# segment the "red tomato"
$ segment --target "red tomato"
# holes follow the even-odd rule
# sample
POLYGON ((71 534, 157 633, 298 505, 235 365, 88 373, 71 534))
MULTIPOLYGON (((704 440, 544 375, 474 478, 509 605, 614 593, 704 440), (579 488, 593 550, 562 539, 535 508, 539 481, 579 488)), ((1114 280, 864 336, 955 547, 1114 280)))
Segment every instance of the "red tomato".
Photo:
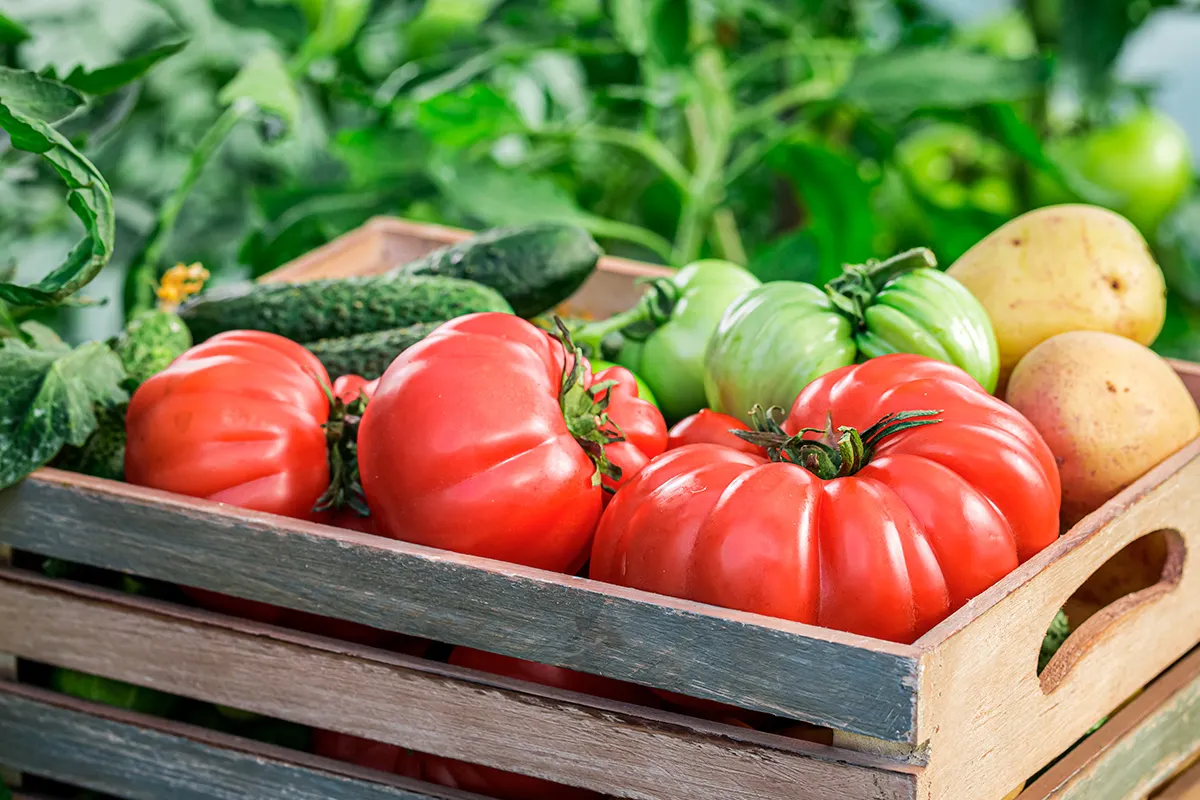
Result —
POLYGON ((688 444, 705 443, 717 444, 747 453, 764 455, 764 450, 732 434, 732 430, 750 431, 749 427, 736 418, 706 408, 683 419, 669 430, 667 449, 674 449, 688 444))
MULTIPOLYGON (((617 381, 611 390, 612 395, 608 412, 609 418, 623 434, 625 440, 607 445, 604 453, 621 471, 621 481, 615 481, 605 475, 603 479, 605 487, 614 490, 638 472, 655 455, 662 453, 667 448, 667 431, 665 422, 660 411, 651 403, 638 400, 638 386, 633 374, 624 367, 614 366, 605 369, 595 375, 592 382, 597 383, 610 380, 617 381)), ((602 400, 608 392, 602 390, 596 396, 602 400)), ((606 502, 612 497, 607 493, 603 496, 606 502)))
POLYGON ((347 404, 354 403, 363 392, 370 398, 378 386, 378 379, 370 381, 360 376, 351 374, 338 377, 334 382, 332 389, 334 396, 338 398, 347 404))
MULTIPOLYGON (((329 379, 320 361, 304 347, 280 336, 251 330, 222 333, 185 352, 166 369, 150 378, 135 391, 127 412, 126 480, 135 484, 301 519, 314 519, 313 507, 330 483, 324 425, 330 412, 324 388, 329 379)), ((197 589, 188 592, 207 608, 265 622, 279 622, 285 610, 269 605, 230 597, 197 589)))
MULTIPOLYGON (((437 756, 422 754, 422 773, 426 781, 503 800, 592 800, 602 797, 597 793, 544 780, 437 756)), ((656 705, 654 695, 646 689, 635 685, 571 670, 467 648, 455 648, 448 660, 451 664, 562 689, 640 705, 656 705)))
POLYGON ((1060 482, 1053 455, 1034 427, 1015 410, 991 396, 958 367, 919 356, 897 353, 836 370, 812 382, 797 398, 783 428, 788 435, 806 428, 825 429, 828 413, 834 426, 849 426, 869 435, 862 457, 844 463, 842 476, 827 471, 840 450, 818 451, 814 432, 787 440, 777 462, 711 444, 688 445, 659 456, 616 495, 599 525, 591 557, 592 578, 741 610, 902 642, 912 641, 1058 537, 1060 482), (872 441, 869 427, 893 412, 936 410, 937 422, 898 430, 872 441))
MULTIPOLYGON (((544 331, 510 314, 486 313, 463 316, 444 324, 420 343, 402 353, 388 368, 364 414, 357 441, 362 485, 380 533, 415 543, 572 574, 583 564, 602 508, 602 489, 593 481, 598 470, 581 441, 597 456, 604 450, 597 425, 594 379, 586 367, 578 383, 561 398, 565 358, 563 346, 544 331)), ((607 411, 634 447, 665 445, 665 426, 652 405, 616 388, 607 411)), ((636 462, 636 457, 613 449, 618 461, 636 462)))

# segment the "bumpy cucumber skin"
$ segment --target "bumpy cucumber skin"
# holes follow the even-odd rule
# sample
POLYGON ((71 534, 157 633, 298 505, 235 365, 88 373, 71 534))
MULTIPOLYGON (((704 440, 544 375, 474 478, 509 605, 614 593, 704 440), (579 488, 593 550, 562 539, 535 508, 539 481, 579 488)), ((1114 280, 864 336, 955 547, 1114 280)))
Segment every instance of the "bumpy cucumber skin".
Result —
POLYGON ((331 377, 339 377, 345 375, 358 375, 368 380, 379 378, 395 358, 402 352, 421 340, 442 323, 420 323, 406 327, 345 337, 328 339, 306 344, 306 348, 319 358, 331 377))
POLYGON ((512 308, 496 290, 474 282, 447 277, 414 276, 391 273, 383 275, 321 280, 302 283, 243 284, 202 294, 182 305, 179 314, 199 342, 226 330, 258 330, 278 334, 302 343, 398 328, 425 322, 437 322, 474 312, 512 312, 512 308))
POLYGON ((555 223, 544 223, 525 226, 493 229, 465 241, 437 250, 416 261, 397 267, 395 273, 410 275, 436 275, 472 280, 496 289, 511 305, 515 313, 524 318, 532 317, 556 306, 573 294, 595 270, 601 251, 589 233, 579 227, 555 223))
POLYGON ((150 310, 135 316, 116 339, 112 347, 122 362, 128 377, 127 388, 134 389, 154 374, 163 370, 176 358, 193 345, 191 333, 177 314, 163 310, 150 310))

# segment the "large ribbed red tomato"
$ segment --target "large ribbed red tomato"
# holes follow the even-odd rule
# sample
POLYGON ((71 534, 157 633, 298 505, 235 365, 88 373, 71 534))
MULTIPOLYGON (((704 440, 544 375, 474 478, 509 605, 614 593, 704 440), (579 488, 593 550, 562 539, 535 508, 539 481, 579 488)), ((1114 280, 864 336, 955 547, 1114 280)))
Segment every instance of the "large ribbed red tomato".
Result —
POLYGON ((734 417, 705 408, 679 421, 668 432, 668 449, 674 449, 690 444, 706 443, 717 444, 750 453, 763 455, 762 449, 738 437, 733 431, 750 431, 749 427, 734 417))
POLYGON ((508 314, 488 313, 464 316, 444 324, 418 344, 402 353, 384 373, 364 414, 358 437, 359 473, 379 533, 416 543, 558 571, 575 572, 586 558, 603 503, 596 461, 611 460, 625 469, 625 478, 666 447, 666 428, 658 409, 636 397, 635 381, 626 380, 613 387, 608 399, 583 359, 569 381, 564 381, 565 351, 560 342, 532 324, 508 314), (619 431, 626 440, 623 444, 608 443, 619 431))
POLYGON ((602 518, 594 543, 590 575, 595 579, 894 641, 910 642, 1058 537, 1060 482, 1052 453, 1032 425, 955 366, 919 356, 896 354, 839 369, 816 380, 801 393, 781 429, 761 441, 772 443, 771 460, 712 444, 686 445, 658 457, 617 494, 602 518), (825 430, 831 414, 833 437, 804 429, 825 430), (895 417, 896 412, 927 412, 895 417))

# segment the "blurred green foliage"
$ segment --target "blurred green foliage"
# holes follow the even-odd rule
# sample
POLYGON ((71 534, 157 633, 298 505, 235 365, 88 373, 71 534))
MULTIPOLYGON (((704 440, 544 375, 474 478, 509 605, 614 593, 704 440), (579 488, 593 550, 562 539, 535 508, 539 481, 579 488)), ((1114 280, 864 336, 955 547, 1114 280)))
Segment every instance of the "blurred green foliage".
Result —
MULTIPOLYGON (((1194 9, 1195 3, 1154 0, 1031 0, 970 30, 915 0, 110 0, 9 0, 0 23, 0 55, 9 66, 49 71, 85 94, 88 103, 58 125, 110 184, 117 221, 115 256, 96 292, 132 308, 146 303, 153 279, 171 263, 202 261, 220 281, 261 274, 382 213, 469 227, 551 219, 571 220, 591 229, 609 252, 676 265, 711 254, 745 263, 763 279, 827 279, 844 263, 926 244, 945 266, 1005 219, 1037 205, 1075 199, 1107 205, 1130 215, 1150 239, 1172 283, 1171 315, 1160 349, 1200 360, 1200 201, 1191 198, 1196 176, 1182 131, 1147 106, 1153 87, 1120 85, 1113 69, 1130 34, 1166 6, 1194 9)), ((0 158, 0 246, 27 284, 59 262, 80 233, 52 173, 28 155, 5 148, 0 158)), ((59 311, 85 319, 94 308, 59 311)))

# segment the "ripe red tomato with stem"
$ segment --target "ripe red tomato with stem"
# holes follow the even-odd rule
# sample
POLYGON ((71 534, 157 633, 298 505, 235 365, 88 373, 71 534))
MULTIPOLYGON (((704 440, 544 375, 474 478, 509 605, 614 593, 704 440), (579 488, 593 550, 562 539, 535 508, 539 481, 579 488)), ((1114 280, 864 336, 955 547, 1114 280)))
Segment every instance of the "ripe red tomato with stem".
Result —
POLYGON ((760 430, 745 437, 768 450, 769 459, 710 444, 687 445, 656 458, 620 491, 605 512, 594 541, 590 575, 596 579, 698 601, 900 642, 911 642, 1057 538, 1061 483, 1053 457, 1042 437, 1018 412, 990 395, 958 367, 919 356, 897 353, 842 368, 818 378, 799 395, 782 426, 759 414, 760 430))
POLYGON ((421 342, 400 354, 385 372, 364 413, 358 437, 359 467, 367 501, 381 534, 429 546, 572 574, 584 563, 603 504, 602 479, 613 485, 629 478, 644 461, 666 448, 666 426, 656 408, 636 396, 634 380, 627 380, 613 386, 597 380, 583 355, 537 327, 509 314, 487 313, 464 316, 443 324, 421 342))
POLYGON ((677 422, 668 432, 668 451, 690 444, 707 443, 720 445, 744 452, 761 455, 766 454, 761 448, 739 437, 734 431, 747 432, 751 430, 749 426, 734 417, 708 409, 703 409, 677 422))

